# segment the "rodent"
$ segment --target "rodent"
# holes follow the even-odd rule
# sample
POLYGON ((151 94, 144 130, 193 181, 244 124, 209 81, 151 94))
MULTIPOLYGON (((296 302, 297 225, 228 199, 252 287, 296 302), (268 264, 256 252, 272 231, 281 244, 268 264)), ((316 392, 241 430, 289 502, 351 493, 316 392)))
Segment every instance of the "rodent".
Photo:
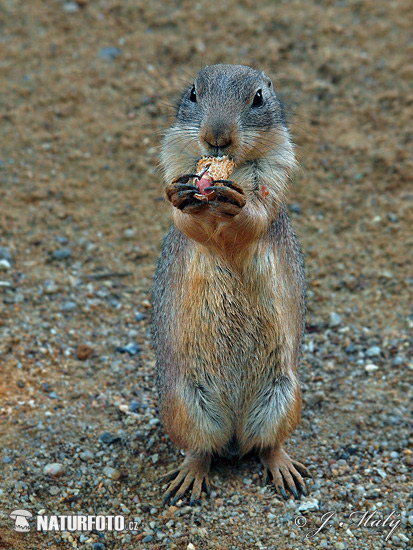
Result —
POLYGON ((282 444, 300 422, 301 394, 297 374, 305 315, 305 282, 302 252, 288 218, 284 196, 288 181, 297 163, 282 106, 268 75, 244 65, 208 65, 199 72, 193 84, 183 91, 173 126, 166 133, 162 144, 161 163, 166 183, 166 197, 172 203, 174 224, 165 238, 154 278, 152 297, 153 304, 152 335, 156 358, 160 417, 166 432, 186 456, 181 466, 165 475, 162 480, 168 482, 163 501, 174 503, 191 491, 191 504, 199 502, 202 490, 208 491, 208 473, 213 456, 242 456, 251 451, 257 452, 264 467, 265 481, 270 477, 277 490, 286 499, 288 489, 297 498, 306 492, 303 478, 310 474, 305 466, 289 457, 282 444), (215 187, 216 195, 214 201, 202 202, 195 198, 194 172, 201 156, 224 156, 235 161, 236 166, 230 181, 215 187))

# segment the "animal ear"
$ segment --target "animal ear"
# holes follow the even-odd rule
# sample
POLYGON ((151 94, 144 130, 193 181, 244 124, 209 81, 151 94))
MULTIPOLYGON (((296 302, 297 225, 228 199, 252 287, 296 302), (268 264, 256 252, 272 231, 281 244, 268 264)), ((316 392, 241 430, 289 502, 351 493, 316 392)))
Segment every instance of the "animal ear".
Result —
POLYGON ((263 72, 262 71, 262 76, 267 85, 268 88, 272 88, 273 87, 272 80, 263 72))

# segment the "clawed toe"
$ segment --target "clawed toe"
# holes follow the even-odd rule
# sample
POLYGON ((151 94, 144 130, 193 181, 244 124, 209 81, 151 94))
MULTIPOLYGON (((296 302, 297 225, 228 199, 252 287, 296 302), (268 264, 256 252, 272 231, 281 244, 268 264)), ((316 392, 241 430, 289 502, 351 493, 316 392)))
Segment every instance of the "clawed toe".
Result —
POLYGON ((305 483, 302 476, 307 477, 311 477, 306 467, 300 463, 290 459, 287 453, 283 449, 279 449, 275 451, 265 453, 260 457, 264 467, 263 483, 267 483, 270 476, 277 492, 286 500, 288 499, 287 490, 298 500, 303 496, 307 496, 307 492, 305 488, 305 483))
POLYGON ((190 503, 191 506, 200 504, 202 490, 209 496, 209 488, 207 475, 210 465, 210 461, 209 457, 193 457, 189 456, 185 460, 181 467, 169 472, 160 478, 162 482, 167 482, 168 484, 162 500, 163 505, 167 505, 170 500, 173 506, 188 493, 191 492, 190 503))

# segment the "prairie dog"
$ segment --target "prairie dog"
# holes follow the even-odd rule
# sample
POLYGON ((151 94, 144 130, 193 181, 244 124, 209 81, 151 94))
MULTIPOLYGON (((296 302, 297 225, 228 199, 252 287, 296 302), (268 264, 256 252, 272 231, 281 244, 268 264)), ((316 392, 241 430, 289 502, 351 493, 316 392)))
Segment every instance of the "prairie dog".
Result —
POLYGON ((187 454, 181 466, 163 477, 168 483, 163 502, 176 501, 191 491, 191 503, 199 502, 201 491, 208 489, 208 474, 212 455, 239 456, 256 450, 264 466, 266 482, 269 475, 278 492, 286 499, 288 489, 297 498, 306 492, 303 477, 309 475, 306 467, 289 457, 282 444, 300 421, 301 395, 297 375, 305 312, 305 284, 302 254, 289 220, 284 200, 286 185, 296 164, 295 157, 282 106, 269 77, 262 72, 243 65, 211 65, 201 70, 192 85, 183 92, 173 126, 167 131, 163 142, 161 158, 166 184, 166 196, 173 206, 174 224, 165 238, 154 279, 152 333, 157 362, 157 382, 161 420, 171 440, 187 454), (207 189, 215 191, 212 200, 200 201, 196 173, 197 161, 206 156, 227 156, 236 164, 230 180, 223 180, 207 189))

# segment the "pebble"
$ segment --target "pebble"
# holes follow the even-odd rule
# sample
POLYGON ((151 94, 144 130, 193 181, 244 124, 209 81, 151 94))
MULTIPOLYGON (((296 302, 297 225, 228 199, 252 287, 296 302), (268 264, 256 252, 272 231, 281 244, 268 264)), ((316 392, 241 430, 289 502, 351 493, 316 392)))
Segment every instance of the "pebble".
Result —
POLYGON ((93 550, 105 550, 105 545, 103 543, 97 542, 93 544, 92 549, 93 550))
POLYGON ((381 349, 377 346, 372 346, 366 351, 366 355, 369 357, 381 356, 380 355, 381 353, 381 349))
POLYGON ((335 545, 334 545, 337 550, 345 550, 346 546, 345 543, 341 542, 336 542, 335 545))
POLYGON ((133 356, 137 354, 140 350, 140 348, 137 344, 133 343, 130 343, 125 346, 117 346, 116 351, 123 354, 123 353, 127 353, 131 356, 133 356))
POLYGON ((289 206, 289 209, 292 213, 301 214, 301 207, 298 203, 294 203, 289 206))
POLYGON ((6 455, 6 456, 3 457, 2 462, 6 464, 9 464, 13 462, 13 461, 12 457, 6 455))
POLYGON ((340 325, 342 321, 341 317, 338 313, 334 312, 331 312, 330 315, 329 322, 329 326, 331 327, 335 327, 340 325))
POLYGON ((119 48, 115 47, 103 47, 102 49, 101 47, 99 54, 101 58, 110 61, 114 61, 118 56, 122 54, 122 52, 119 48))
POLYGON ((43 473, 54 477, 58 477, 62 476, 65 472, 64 466, 60 463, 50 463, 45 466, 43 470, 43 473))
POLYGON ((84 360, 88 359, 93 353, 93 348, 85 344, 81 344, 77 347, 76 351, 76 355, 78 359, 83 361, 84 360))
POLYGON ((129 410, 134 413, 139 413, 140 403, 134 400, 132 400, 129 405, 129 410))
POLYGON ((8 271, 11 267, 11 266, 10 262, 6 259, 0 259, 0 271, 8 271))
POLYGON ((52 258, 59 261, 67 259, 71 257, 72 253, 71 249, 67 247, 62 247, 52 252, 52 258))
POLYGON ((79 7, 77 3, 75 2, 65 2, 63 6, 64 11, 68 13, 76 13, 79 9, 79 7))
POLYGON ((48 393, 48 397, 52 399, 58 399, 58 394, 55 392, 53 391, 48 393))
POLYGON ((84 461, 90 461, 94 459, 94 454, 89 450, 85 450, 79 454, 80 459, 84 461))
POLYGON ((10 262, 11 262, 12 258, 9 248, 1 246, 0 247, 0 259, 5 259, 10 262))
POLYGON ((57 293, 59 289, 54 280, 48 280, 44 282, 43 287, 43 293, 47 295, 51 295, 57 293))
POLYGON ((114 435, 108 432, 104 432, 100 437, 100 441, 108 445, 110 445, 118 441, 119 441, 120 438, 118 436, 114 436, 114 435))
POLYGON ((67 301, 63 303, 61 307, 61 311, 66 312, 73 311, 75 308, 76 310, 77 305, 75 302, 71 301, 67 301))
POLYGON ((368 364, 364 366, 366 367, 365 368, 366 372, 373 372, 378 370, 380 368, 377 365, 373 364, 368 364))
POLYGON ((55 496, 61 492, 61 490, 60 488, 56 486, 52 486, 51 488, 50 486, 49 493, 53 496, 55 496))
POLYGON ((140 312, 136 312, 135 315, 135 319, 136 321, 140 321, 145 319, 145 315, 144 314, 140 312))
POLYGON ((147 535, 149 536, 146 536, 143 540, 144 543, 151 542, 153 540, 153 536, 151 535, 147 535))
POLYGON ((105 476, 113 480, 117 480, 120 479, 121 475, 121 472, 115 468, 113 468, 108 466, 102 469, 105 476))
POLYGON ((297 511, 302 512, 312 510, 318 510, 319 508, 319 503, 318 499, 312 498, 308 498, 310 499, 307 499, 298 505, 300 506, 297 507, 297 511))

